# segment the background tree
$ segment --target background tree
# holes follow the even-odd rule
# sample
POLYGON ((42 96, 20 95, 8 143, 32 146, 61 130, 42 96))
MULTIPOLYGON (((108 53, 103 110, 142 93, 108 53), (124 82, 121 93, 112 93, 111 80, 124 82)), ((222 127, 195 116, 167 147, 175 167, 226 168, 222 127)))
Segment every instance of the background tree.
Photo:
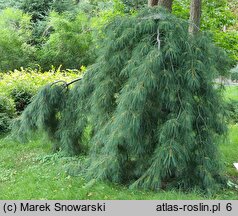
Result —
POLYGON ((173 0, 148 0, 148 6, 151 7, 158 5, 158 4, 164 7, 170 11, 171 13, 172 9, 172 6, 173 0))
POLYGON ((92 35, 90 27, 90 20, 86 14, 82 12, 81 13, 77 13, 73 16, 69 16, 66 14, 59 14, 55 12, 52 12, 49 17, 49 22, 46 24, 51 28, 51 32, 48 38, 41 46, 38 52, 38 61, 41 66, 44 70, 49 70, 52 66, 59 67, 61 64, 63 69, 77 69, 84 65, 89 65, 94 61, 95 57, 95 52, 92 52, 92 35))
POLYGON ((10 70, 19 69, 22 65, 30 66, 34 59, 35 55, 35 51, 34 47, 29 44, 32 34, 32 27, 30 21, 30 16, 17 9, 10 8, 0 11, 0 51, 1 55, 0 62, 0 71, 3 72, 10 70))
POLYGON ((202 9, 202 0, 192 0, 191 2, 190 13, 190 17, 189 19, 190 23, 189 28, 189 32, 192 34, 196 34, 200 29, 200 25, 202 9))
POLYGON ((173 0, 160 0, 158 1, 159 5, 163 6, 168 9, 168 11, 172 12, 170 11, 172 11, 173 0))
POLYGON ((158 0, 148 0, 148 6, 151 7, 158 5, 158 0))
POLYGON ((38 21, 45 19, 52 10, 53 10, 60 13, 65 11, 69 11, 73 9, 76 2, 73 0, 56 0, 58 1, 52 0, 21 0, 21 3, 19 4, 19 8, 26 12, 30 14, 32 18, 32 22, 36 23, 38 21))
POLYGON ((58 1, 52 0, 21 0, 19 4, 18 3, 18 8, 31 15, 31 21, 33 24, 33 30, 32 39, 31 43, 39 47, 40 47, 45 40, 45 36, 46 36, 50 35, 44 33, 47 32, 48 25, 47 27, 47 19, 51 11, 56 11, 54 12, 62 13, 67 11, 72 13, 73 15, 73 11, 78 7, 75 7, 76 2, 73 0, 56 0, 58 1))

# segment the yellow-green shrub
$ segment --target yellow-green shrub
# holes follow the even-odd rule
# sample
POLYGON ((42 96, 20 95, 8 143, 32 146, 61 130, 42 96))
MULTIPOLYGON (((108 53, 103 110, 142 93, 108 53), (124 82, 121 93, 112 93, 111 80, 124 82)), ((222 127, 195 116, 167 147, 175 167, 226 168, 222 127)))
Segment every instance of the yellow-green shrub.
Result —
POLYGON ((14 101, 15 106, 17 114, 21 113, 31 100, 31 99, 37 92, 41 87, 49 83, 59 80, 70 81, 82 75, 83 67, 80 71, 76 70, 72 71, 73 70, 68 70, 64 71, 53 69, 49 71, 43 73, 39 71, 35 70, 27 69, 16 70, 12 72, 4 73, 0 73, 0 94, 14 101))

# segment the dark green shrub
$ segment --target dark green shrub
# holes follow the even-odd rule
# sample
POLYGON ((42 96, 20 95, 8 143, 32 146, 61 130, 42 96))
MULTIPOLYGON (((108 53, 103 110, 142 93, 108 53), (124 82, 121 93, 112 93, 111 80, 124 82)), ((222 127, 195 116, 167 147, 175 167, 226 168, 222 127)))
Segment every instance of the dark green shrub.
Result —
POLYGON ((234 73, 236 72, 232 73, 231 74, 231 80, 233 81, 237 81, 238 79, 238 73, 234 73))
POLYGON ((233 123, 238 123, 238 101, 234 100, 229 100, 231 101, 227 102, 226 108, 228 116, 229 121, 231 121, 233 123))
POLYGON ((14 101, 17 114, 20 114, 26 107, 30 102, 35 93, 33 91, 26 88, 25 89, 23 85, 22 87, 18 88, 14 88, 11 93, 10 95, 14 101))
POLYGON ((238 65, 232 69, 231 72, 231 80, 233 81, 237 81, 238 79, 238 65))
POLYGON ((6 97, 2 95, 0 95, 0 134, 4 133, 8 131, 9 131, 11 122, 13 118, 15 115, 15 111, 13 102, 6 97))

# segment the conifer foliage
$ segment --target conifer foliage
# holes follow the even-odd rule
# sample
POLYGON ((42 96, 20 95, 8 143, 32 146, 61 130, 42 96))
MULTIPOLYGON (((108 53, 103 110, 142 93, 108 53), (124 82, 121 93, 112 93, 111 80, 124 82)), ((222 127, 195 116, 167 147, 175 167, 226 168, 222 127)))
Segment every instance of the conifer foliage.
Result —
POLYGON ((38 128, 44 129, 58 143, 59 147, 77 154, 84 152, 83 137, 85 128, 89 126, 92 130, 88 154, 88 159, 82 172, 88 179, 107 180, 113 182, 127 184, 133 187, 137 187, 156 190, 165 186, 173 186, 186 189, 198 187, 208 192, 217 187, 222 182, 222 175, 216 141, 226 130, 224 124, 223 105, 219 91, 213 84, 214 77, 226 70, 227 62, 226 55, 215 46, 204 32, 192 37, 188 32, 188 23, 175 17, 163 10, 156 7, 144 10, 137 14, 117 18, 105 28, 106 36, 100 48, 100 56, 97 61, 87 72, 81 81, 68 91, 58 91, 61 85, 48 86, 39 93, 23 114, 19 124, 23 131, 29 131, 38 128), (43 102, 42 97, 48 100, 43 102))

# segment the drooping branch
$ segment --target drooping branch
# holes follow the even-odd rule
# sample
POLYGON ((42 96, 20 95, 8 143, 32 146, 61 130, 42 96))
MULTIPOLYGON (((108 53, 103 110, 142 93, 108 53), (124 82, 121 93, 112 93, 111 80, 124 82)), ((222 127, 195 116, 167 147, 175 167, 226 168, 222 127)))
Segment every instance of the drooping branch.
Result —
POLYGON ((64 86, 65 85, 66 87, 67 83, 67 82, 62 80, 58 80, 54 82, 50 85, 52 86, 58 83, 62 82, 64 86))
POLYGON ((61 83, 62 82, 64 87, 68 88, 68 86, 78 81, 82 80, 82 77, 75 79, 67 83, 67 82, 63 80, 59 80, 52 83, 51 86, 56 85, 54 84, 61 83))
POLYGON ((72 84, 83 79, 81 78, 83 77, 75 79, 70 82, 66 84, 67 87, 72 84))

